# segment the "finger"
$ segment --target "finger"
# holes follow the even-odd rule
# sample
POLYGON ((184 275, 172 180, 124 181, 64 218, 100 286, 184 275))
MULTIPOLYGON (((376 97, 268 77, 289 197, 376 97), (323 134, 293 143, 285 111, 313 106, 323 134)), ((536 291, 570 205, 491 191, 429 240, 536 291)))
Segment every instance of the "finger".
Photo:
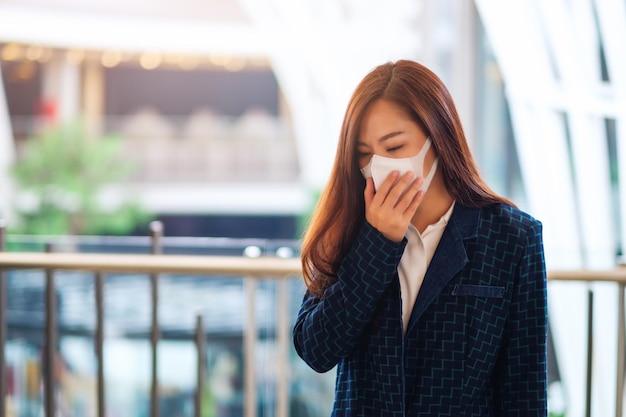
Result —
POLYGON ((395 170, 390 172, 382 183, 378 188, 375 193, 377 198, 380 199, 380 206, 384 203, 391 189, 396 182, 399 176, 399 171, 395 170))
POLYGON ((387 196, 387 200, 395 207, 401 202, 403 196, 406 192, 408 188, 414 177, 414 172, 408 171, 401 176, 391 188, 387 196))
POLYGON ((366 178, 366 183, 364 191, 364 198, 366 207, 369 206, 375 195, 373 180, 370 176, 369 178, 366 178))
POLYGON ((419 177, 412 182, 406 189, 400 198, 396 206, 403 214, 407 210, 413 201, 416 195, 420 190, 424 181, 423 178, 419 177))
POLYGON ((404 215, 410 219, 414 216, 425 195, 425 191, 419 190, 415 196, 413 198, 404 213, 404 215))

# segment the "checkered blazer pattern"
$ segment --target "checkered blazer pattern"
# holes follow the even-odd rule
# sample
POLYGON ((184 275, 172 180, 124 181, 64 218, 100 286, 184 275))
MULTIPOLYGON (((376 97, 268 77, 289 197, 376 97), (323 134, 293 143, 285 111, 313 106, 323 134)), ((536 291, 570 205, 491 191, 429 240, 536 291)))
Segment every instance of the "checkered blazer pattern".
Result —
POLYGON ((295 348, 302 359, 317 372, 327 372, 336 366, 337 378, 332 417, 473 416, 477 417, 506 416, 534 417, 547 415, 546 369, 547 306, 546 278, 541 223, 516 208, 501 204, 478 209, 465 207, 457 203, 426 274, 412 313, 406 334, 402 331, 401 300, 397 270, 406 242, 392 243, 365 222, 338 272, 338 282, 327 289, 322 300, 306 293, 293 330, 295 348))

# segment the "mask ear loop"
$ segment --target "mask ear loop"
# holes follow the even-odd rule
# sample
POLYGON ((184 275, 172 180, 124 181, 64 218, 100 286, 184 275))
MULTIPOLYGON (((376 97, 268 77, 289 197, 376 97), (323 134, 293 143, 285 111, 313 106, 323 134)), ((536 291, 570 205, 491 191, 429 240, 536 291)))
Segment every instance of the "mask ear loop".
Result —
POLYGON ((432 141, 430 137, 428 137, 418 154, 420 158, 430 149, 432 141))
MULTIPOLYGON (((433 178, 437 168, 438 164, 438 157, 436 157, 428 173, 424 178, 424 181, 421 189, 426 190, 433 178)), ((419 157, 422 158, 422 161, 425 161, 425 154, 431 146, 432 142, 431 138, 429 136, 419 153, 419 157)))
POLYGON ((430 169, 428 174, 424 179, 423 185, 422 185, 421 189, 427 189, 434 176, 435 173, 438 165, 438 158, 435 158, 435 159, 430 169))

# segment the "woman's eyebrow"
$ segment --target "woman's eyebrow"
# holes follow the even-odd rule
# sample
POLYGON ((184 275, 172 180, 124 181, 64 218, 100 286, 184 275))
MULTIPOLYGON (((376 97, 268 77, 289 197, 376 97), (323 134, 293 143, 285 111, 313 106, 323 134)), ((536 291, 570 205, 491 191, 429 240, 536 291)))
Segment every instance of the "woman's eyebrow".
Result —
POLYGON ((394 137, 402 134, 406 132, 403 131, 395 131, 387 134, 378 139, 378 142, 381 143, 394 137))

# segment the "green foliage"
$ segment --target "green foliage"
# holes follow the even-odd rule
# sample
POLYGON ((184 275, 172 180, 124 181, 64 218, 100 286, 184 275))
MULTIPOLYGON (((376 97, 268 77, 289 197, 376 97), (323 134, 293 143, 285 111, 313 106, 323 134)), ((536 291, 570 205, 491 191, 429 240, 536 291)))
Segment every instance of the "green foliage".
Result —
POLYGON ((216 402, 208 385, 209 384, 205 384, 202 392, 201 399, 202 403, 201 404, 201 417, 217 417, 216 402))
POLYGON ((40 136, 31 138, 27 141, 23 152, 11 171, 17 186, 19 195, 16 206, 18 225, 10 231, 14 233, 59 235, 100 234, 126 234, 138 225, 149 221, 151 217, 136 202, 129 198, 110 211, 103 209, 99 197, 104 186, 121 182, 128 178, 133 168, 119 156, 121 142, 119 137, 109 136, 98 138, 89 138, 81 124, 73 123, 43 132, 40 136))

